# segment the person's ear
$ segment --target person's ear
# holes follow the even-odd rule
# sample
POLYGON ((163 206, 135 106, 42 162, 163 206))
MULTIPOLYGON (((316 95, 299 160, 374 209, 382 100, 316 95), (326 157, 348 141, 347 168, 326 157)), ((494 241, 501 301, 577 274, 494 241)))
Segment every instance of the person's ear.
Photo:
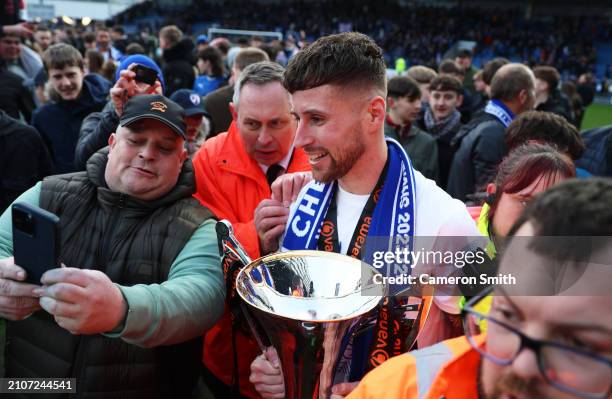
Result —
POLYGON ((114 145, 115 147, 117 141, 116 134, 117 133, 112 133, 109 137, 108 142, 108 146, 109 144, 110 149, 114 148, 114 145))
POLYGON ((529 94, 527 90, 524 89, 520 91, 518 97, 519 102, 521 105, 522 106, 526 104, 528 100, 529 96, 529 94))
POLYGON ((384 124, 385 119, 386 115, 386 104, 384 99, 380 96, 376 96, 370 100, 367 111, 369 123, 378 125, 379 124, 384 124))
POLYGON ((187 159, 189 154, 188 153, 187 149, 183 148, 179 157, 180 157, 180 163, 181 167, 187 159))
POLYGON ((462 107, 461 106, 463 103, 464 99, 463 95, 459 94, 458 93, 457 102, 456 108, 462 107))
POLYGON ((232 102, 230 102, 229 105, 229 109, 232 116, 232 118, 236 123, 237 121, 237 109, 236 105, 232 102))
POLYGON ((495 184, 491 183, 489 183, 486 188, 487 195, 485 201, 488 205, 492 205, 495 200, 497 193, 497 188, 495 184))

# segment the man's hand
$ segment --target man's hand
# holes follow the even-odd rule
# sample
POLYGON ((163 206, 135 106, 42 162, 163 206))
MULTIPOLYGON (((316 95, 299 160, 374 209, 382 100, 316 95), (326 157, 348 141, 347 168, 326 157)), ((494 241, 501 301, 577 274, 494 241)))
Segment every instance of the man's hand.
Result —
POLYGON ((289 208, 285 207, 281 202, 273 199, 267 199, 260 202, 254 213, 254 222, 256 230, 258 234, 261 255, 268 254, 278 249, 278 240, 283 233, 288 219, 289 212, 289 208))
POLYGON ((265 399, 285 399, 285 391, 283 375, 281 370, 277 352, 273 347, 267 347, 265 357, 262 353, 251 363, 251 372, 249 380, 254 386, 258 393, 265 399))
POLYGON ((22 320, 41 308, 40 307, 37 295, 34 291, 40 287, 36 285, 20 282, 26 279, 26 273, 24 269, 14 264, 14 257, 4 259, 0 259, 0 317, 11 320, 22 320))
POLYGON ((92 334, 108 332, 116 328, 125 317, 127 310, 127 304, 119 288, 103 273, 99 271, 64 267, 47 271, 40 279, 44 285, 36 291, 41 295, 40 302, 41 307, 49 313, 53 315, 58 325, 74 334, 92 334))
POLYGON ((18 24, 12 25, 6 25, 2 27, 5 35, 17 36, 24 37, 31 37, 34 33, 31 24, 27 22, 23 22, 18 24))
POLYGON ((332 387, 332 394, 330 399, 340 399, 344 398, 350 394, 353 390, 357 388, 359 381, 355 382, 349 382, 341 383, 337 384, 332 387))
POLYGON ((132 69, 138 64, 133 63, 129 65, 127 69, 120 72, 120 77, 115 84, 110 90, 111 99, 114 105, 117 114, 120 118, 122 116, 124 104, 133 96, 145 94, 162 94, 162 90, 161 83, 157 79, 154 85, 149 85, 135 80, 136 74, 132 69))
POLYGON ((313 179, 312 172, 297 172, 295 173, 290 173, 281 175, 272 183, 271 188, 272 194, 271 198, 280 202, 286 207, 289 207, 291 203, 295 202, 301 189, 313 179))

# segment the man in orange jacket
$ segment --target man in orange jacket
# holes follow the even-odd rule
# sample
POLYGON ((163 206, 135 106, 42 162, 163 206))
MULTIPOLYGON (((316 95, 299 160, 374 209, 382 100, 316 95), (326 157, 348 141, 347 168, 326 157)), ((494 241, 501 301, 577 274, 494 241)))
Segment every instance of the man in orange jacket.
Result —
POLYGON ((500 273, 516 276, 516 282, 496 286, 491 310, 486 315, 475 309, 490 290, 472 299, 463 310, 466 335, 391 359, 368 374, 347 398, 352 399, 367 398, 480 399, 513 398, 612 398, 612 304, 610 300, 612 215, 612 180, 590 179, 564 182, 544 193, 528 206, 513 228, 513 237, 504 253, 500 266, 500 273), (481 321, 486 321, 487 335, 480 334, 481 321))
MULTIPOLYGON (((260 245, 254 222, 254 210, 261 201, 272 196, 270 184, 281 174, 311 170, 307 158, 302 150, 294 148, 293 144, 296 128, 295 118, 291 114, 291 104, 289 94, 281 85, 284 69, 278 64, 266 61, 253 64, 244 69, 236 83, 233 101, 230 105, 233 121, 228 131, 206 141, 193 160, 197 190, 195 197, 221 219, 227 219, 232 223, 236 237, 254 260, 260 256, 260 245)), ((251 398, 259 397, 249 381, 250 361, 260 353, 257 344, 251 339, 236 330, 236 348, 232 349, 230 314, 227 310, 216 326, 207 333, 205 340, 204 363, 207 368, 205 379, 217 397, 229 397, 229 386, 237 383, 233 377, 233 350, 237 352, 238 376, 241 395, 251 398)), ((284 219, 288 218, 289 208, 287 203, 287 211, 284 219)))

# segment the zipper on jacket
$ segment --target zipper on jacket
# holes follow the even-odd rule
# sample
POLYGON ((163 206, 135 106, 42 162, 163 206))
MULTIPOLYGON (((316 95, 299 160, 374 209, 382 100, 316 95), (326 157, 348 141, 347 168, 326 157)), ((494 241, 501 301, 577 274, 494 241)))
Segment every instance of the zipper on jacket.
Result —
POLYGON ((121 209, 125 208, 126 195, 120 192, 116 207, 117 208, 113 208, 107 227, 106 231, 103 237, 102 247, 100 253, 100 264, 97 266, 103 269, 106 268, 108 262, 110 257, 108 252, 111 247, 110 245, 113 237, 120 218, 121 209))

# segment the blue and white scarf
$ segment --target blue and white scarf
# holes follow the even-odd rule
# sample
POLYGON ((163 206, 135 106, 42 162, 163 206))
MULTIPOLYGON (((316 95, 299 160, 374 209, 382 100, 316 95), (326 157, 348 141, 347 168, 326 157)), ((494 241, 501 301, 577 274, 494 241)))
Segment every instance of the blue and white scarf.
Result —
POLYGON ((512 111, 510 111, 501 101, 493 99, 489 101, 484 109, 485 113, 487 113, 494 116, 507 128, 512 121, 515 117, 512 111))
MULTIPOLYGON (((407 248, 411 252, 413 247, 415 224, 415 188, 414 171, 409 158, 401 145, 392 139, 387 138, 389 165, 380 197, 374 210, 368 236, 377 238, 373 244, 366 245, 363 261, 372 265, 374 251, 393 251, 397 248, 407 248), (383 246, 382 237, 387 238, 383 246)), ((282 250, 317 249, 318 240, 321 227, 335 191, 337 182, 326 184, 314 181, 309 187, 302 198, 289 222, 282 245, 282 250)), ((411 272, 408 264, 394 265, 393 271, 385 273, 388 275, 407 274, 411 272)))

